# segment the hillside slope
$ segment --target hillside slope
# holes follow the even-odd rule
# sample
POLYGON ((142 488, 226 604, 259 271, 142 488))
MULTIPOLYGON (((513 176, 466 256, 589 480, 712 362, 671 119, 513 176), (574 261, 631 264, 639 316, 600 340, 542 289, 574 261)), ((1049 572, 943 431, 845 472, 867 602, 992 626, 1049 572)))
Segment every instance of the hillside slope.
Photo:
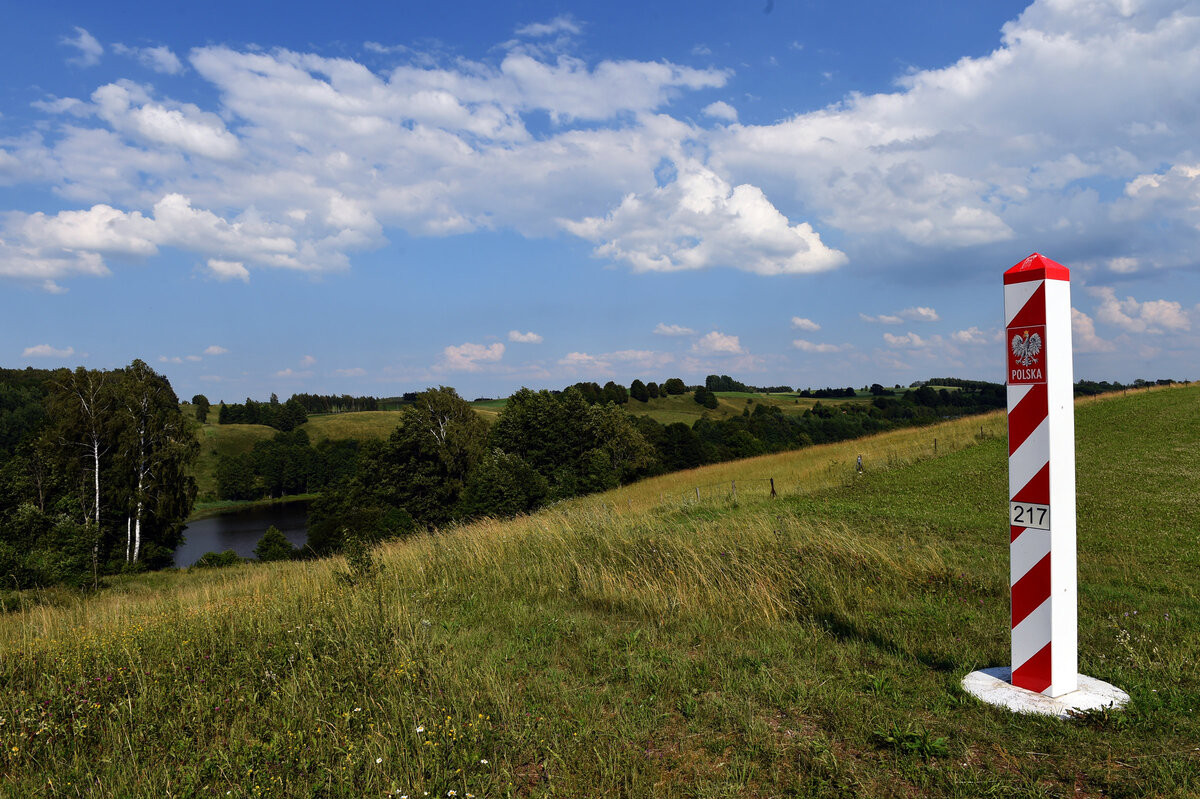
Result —
POLYGON ((1200 388, 1145 392, 1077 405, 1080 518, 1080 669, 1131 692, 1129 710, 1068 722, 1017 716, 974 702, 958 686, 971 669, 1008 662, 1006 447, 993 417, 980 432, 944 426, 906 431, 912 438, 848 443, 683 473, 504 523, 484 522, 384 547, 368 558, 147 576, 125 582, 92 601, 33 607, 0 619, 0 794, 33 795, 429 796, 1191 795, 1199 786, 1200 618, 1195 530, 1200 529, 1200 388), (799 476, 774 498, 745 490, 688 499, 686 477, 707 485, 782 470, 799 476), (874 452, 861 476, 852 467, 853 448, 874 452))

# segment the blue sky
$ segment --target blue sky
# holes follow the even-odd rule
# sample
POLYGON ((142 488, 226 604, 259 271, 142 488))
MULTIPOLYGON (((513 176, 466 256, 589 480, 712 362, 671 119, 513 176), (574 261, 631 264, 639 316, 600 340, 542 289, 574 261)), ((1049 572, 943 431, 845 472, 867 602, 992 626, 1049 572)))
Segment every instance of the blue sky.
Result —
POLYGON ((230 400, 304 391, 388 396, 444 383, 469 396, 505 396, 519 387, 729 374, 754 385, 820 386, 905 383, 938 375, 1002 380, 1002 272, 1035 250, 1072 268, 1076 378, 1197 378, 1200 350, 1200 4, 1166 0, 874 3, 764 2, 383 4, 365 11, 319 3, 21 4, 8 10, 0 43, 0 365, 112 367, 140 357, 167 375, 180 395, 230 400))

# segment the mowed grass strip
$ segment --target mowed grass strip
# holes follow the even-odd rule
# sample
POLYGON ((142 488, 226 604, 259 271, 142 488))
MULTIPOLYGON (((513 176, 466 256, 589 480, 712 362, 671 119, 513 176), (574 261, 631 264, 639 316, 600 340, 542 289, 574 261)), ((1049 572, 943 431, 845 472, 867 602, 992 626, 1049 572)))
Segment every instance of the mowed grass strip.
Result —
POLYGON ((1200 629, 1195 532, 1200 526, 1200 451, 1195 409, 1200 390, 1159 390, 1079 406, 1080 670, 1130 691, 1128 710, 1070 721, 1013 715, 966 697, 958 683, 971 669, 1008 662, 1006 446, 1002 435, 948 447, 950 425, 922 429, 939 437, 939 449, 869 463, 861 476, 827 451, 791 453, 797 474, 830 474, 831 485, 806 493, 654 503, 615 492, 508 522, 487 521, 387 545, 350 565, 337 560, 146 576, 125 581, 91 601, 32 606, 0 620, 0 794, 25 795, 438 796, 891 796, 1196 795, 1200 777, 1200 629))

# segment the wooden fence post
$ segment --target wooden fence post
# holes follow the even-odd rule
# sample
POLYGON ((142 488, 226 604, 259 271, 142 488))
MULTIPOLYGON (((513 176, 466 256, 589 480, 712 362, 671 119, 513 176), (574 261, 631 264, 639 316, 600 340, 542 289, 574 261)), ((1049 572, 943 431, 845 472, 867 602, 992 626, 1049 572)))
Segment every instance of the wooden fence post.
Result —
POLYGON ((770 498, 776 498, 777 495, 773 478, 770 478, 770 498))

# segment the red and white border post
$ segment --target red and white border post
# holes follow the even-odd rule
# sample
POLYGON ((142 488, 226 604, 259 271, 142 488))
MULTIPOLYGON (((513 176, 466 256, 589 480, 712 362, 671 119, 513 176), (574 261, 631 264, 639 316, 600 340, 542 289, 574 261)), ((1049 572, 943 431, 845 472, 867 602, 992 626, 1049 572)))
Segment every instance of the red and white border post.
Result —
POLYGON ((1078 674, 1075 457, 1070 278, 1068 269, 1036 252, 1004 273, 1005 338, 1009 460, 1009 504, 1012 667, 976 671, 963 680, 966 690, 984 700, 1018 711, 1067 716, 1070 711, 1125 704, 1129 696, 1113 686, 1078 674))
POLYGON ((1055 698, 1077 689, 1077 597, 1074 416, 1070 286, 1068 269, 1036 253, 1004 273, 1005 336, 1009 453, 1009 488, 1012 685, 1055 698))

